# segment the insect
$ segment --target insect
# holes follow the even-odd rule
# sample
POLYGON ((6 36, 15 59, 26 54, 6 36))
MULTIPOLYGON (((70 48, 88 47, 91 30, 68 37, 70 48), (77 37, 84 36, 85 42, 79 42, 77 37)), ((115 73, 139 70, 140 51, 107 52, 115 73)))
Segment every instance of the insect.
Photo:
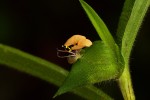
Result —
POLYGON ((82 49, 82 48, 86 47, 90 47, 92 44, 92 42, 88 39, 85 38, 87 37, 80 35, 74 35, 68 39, 63 46, 65 48, 69 50, 69 51, 82 49))
POLYGON ((65 43, 66 44, 62 45, 63 50, 57 49, 57 56, 61 58, 66 58, 68 59, 68 63, 72 64, 78 60, 76 59, 79 59, 82 55, 81 50, 82 52, 82 48, 86 47, 90 47, 92 44, 92 42, 88 39, 85 38, 87 37, 80 35, 74 35, 68 39, 65 43))

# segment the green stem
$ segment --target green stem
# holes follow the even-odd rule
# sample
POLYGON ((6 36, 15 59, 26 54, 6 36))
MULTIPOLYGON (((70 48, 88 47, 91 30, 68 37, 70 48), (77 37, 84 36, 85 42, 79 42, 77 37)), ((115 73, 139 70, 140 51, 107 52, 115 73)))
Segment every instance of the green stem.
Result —
POLYGON ((128 64, 126 64, 124 71, 119 79, 119 85, 124 98, 124 100, 135 100, 135 97, 134 92, 132 87, 132 83, 130 73, 128 64))
MULTIPOLYGON (((127 24, 126 21, 120 29, 120 30, 123 29, 124 31, 124 33, 120 31, 121 32, 119 35, 119 29, 118 32, 118 38, 122 39, 121 49, 121 53, 123 57, 125 62, 125 66, 124 71, 122 74, 122 75, 119 79, 119 83, 121 90, 122 93, 125 100, 135 100, 134 92, 133 92, 131 80, 129 68, 129 60, 135 39, 137 35, 139 29, 145 16, 150 4, 150 0, 135 0, 134 4, 133 3, 134 0, 126 0, 125 7, 123 8, 128 8, 128 6, 131 7, 128 4, 133 4, 133 8, 132 5, 131 5, 132 10, 131 13, 126 13, 127 12, 131 10, 131 9, 124 9, 124 13, 123 12, 122 15, 122 19, 126 14, 127 14, 128 20, 127 24), (123 14, 124 14, 125 14, 124 16, 123 14), (124 27, 126 28, 123 28, 124 27)), ((121 25, 121 22, 120 23, 121 25)))

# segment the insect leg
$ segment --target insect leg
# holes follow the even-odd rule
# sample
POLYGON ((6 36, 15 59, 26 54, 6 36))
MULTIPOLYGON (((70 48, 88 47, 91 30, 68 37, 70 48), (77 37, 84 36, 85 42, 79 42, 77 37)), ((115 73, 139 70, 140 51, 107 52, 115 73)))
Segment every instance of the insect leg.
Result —
POLYGON ((61 50, 57 49, 57 55, 60 59, 61 58, 74 57, 76 56, 76 53, 67 51, 65 50, 61 50), (66 56, 61 56, 60 53, 68 53, 68 55, 66 56))

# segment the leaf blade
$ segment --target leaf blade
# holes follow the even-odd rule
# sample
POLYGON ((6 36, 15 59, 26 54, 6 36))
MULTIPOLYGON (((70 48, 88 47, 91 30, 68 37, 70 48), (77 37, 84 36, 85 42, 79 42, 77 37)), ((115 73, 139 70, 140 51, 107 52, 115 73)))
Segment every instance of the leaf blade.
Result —
POLYGON ((121 15, 119 19, 117 31, 116 37, 117 35, 117 40, 116 40, 119 47, 121 48, 123 35, 124 35, 125 28, 130 17, 131 13, 135 0, 125 0, 125 2, 122 10, 121 15))
MULTIPOLYGON (((118 83, 119 81, 120 88, 123 95, 124 99, 133 100, 135 100, 135 97, 134 92, 132 86, 131 78, 129 68, 129 60, 131 59, 129 59, 134 42, 138 32, 139 28, 140 27, 147 10, 150 4, 150 0, 126 0, 126 2, 124 6, 127 6, 125 7, 124 8, 124 12, 126 12, 126 8, 129 6, 126 4, 132 4, 130 9, 130 13, 128 13, 129 15, 128 14, 128 19, 126 21, 128 22, 123 23, 123 24, 120 28, 120 30, 122 26, 124 28, 122 28, 124 32, 124 33, 118 29, 118 35, 122 34, 121 35, 121 37, 118 36, 118 38, 122 39, 122 41, 119 40, 119 45, 121 42, 120 48, 121 46, 121 52, 125 62, 125 68, 123 73, 121 77, 120 76, 118 83), (131 10, 132 8, 132 12, 131 10)), ((126 16, 122 15, 123 16, 122 18, 126 16)), ((121 20, 123 19, 119 19, 121 20)), ((121 22, 123 21, 119 21, 121 22)))
POLYGON ((111 47, 109 48, 112 49, 113 52, 116 52, 116 44, 114 40, 107 27, 103 21, 93 9, 93 8, 89 6, 86 2, 83 1, 85 0, 79 0, 81 4, 81 5, 85 11, 90 20, 97 32, 99 36, 102 40, 102 42, 103 40, 105 44, 109 46, 107 47, 111 47))
POLYGON ((150 4, 150 0, 135 0, 134 6, 133 7, 132 12, 126 27, 125 30, 124 35, 122 39, 122 48, 121 46, 122 50, 121 48, 122 52, 121 50, 123 56, 125 60, 125 62, 128 62, 131 51, 136 37, 139 29, 141 25, 145 15, 147 11, 150 4))
POLYGON ((78 87, 82 87, 86 85, 93 84, 95 83, 104 81, 117 78, 118 77, 119 77, 122 72, 122 63, 117 61, 117 59, 114 59, 114 58, 109 49, 103 42, 99 41, 95 41, 91 47, 90 48, 86 48, 84 53, 82 57, 74 64, 73 65, 71 70, 69 74, 63 84, 59 89, 55 95, 56 96, 64 93, 74 89, 78 87))
MULTIPOLYGON (((68 73, 69 72, 62 68, 57 65, 42 59, 29 54, 17 49, 13 48, 12 47, 0 44, 0 64, 17 70, 32 75, 48 82, 55 85, 56 86, 60 86, 68 74, 68 73)), ((86 87, 73 91, 72 92, 77 95, 79 95, 79 96, 89 100, 94 100, 95 96, 98 97, 104 97, 102 96, 107 95, 108 98, 111 98, 101 90, 96 88, 97 87, 91 86, 90 87, 86 87), (87 96, 87 93, 91 93, 88 96, 87 96), (95 91, 99 91, 100 92, 95 92, 95 91), (90 95, 90 99, 88 99, 89 97, 90 95)))
POLYGON ((18 69, 16 70, 21 71, 32 75, 40 78, 49 82, 51 82, 58 86, 60 85, 60 82, 57 80, 63 81, 65 75, 66 77, 68 73, 68 72, 57 65, 53 63, 49 62, 38 57, 33 56, 20 50, 4 45, 0 44, 0 53, 1 51, 0 56, 0 64, 4 65, 11 68, 18 69), (56 80, 52 80, 54 79, 51 75, 51 74, 55 76, 56 74, 56 80), (51 77, 53 78, 48 78, 51 77), (61 77, 62 76, 64 77, 61 77))

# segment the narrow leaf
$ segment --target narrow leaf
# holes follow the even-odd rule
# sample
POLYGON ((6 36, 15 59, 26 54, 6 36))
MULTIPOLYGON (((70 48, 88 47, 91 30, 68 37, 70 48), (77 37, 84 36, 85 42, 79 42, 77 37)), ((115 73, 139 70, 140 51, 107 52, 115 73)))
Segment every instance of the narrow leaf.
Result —
POLYGON ((125 0, 125 1, 122 11, 119 21, 117 31, 117 35, 116 33, 117 37, 117 43, 121 49, 122 41, 122 37, 123 37, 126 26, 131 14, 131 13, 134 3, 135 0, 125 0))
POLYGON ((85 98, 87 100, 100 100, 98 99, 107 100, 114 100, 114 99, 110 97, 110 96, 106 94, 101 90, 91 85, 90 85, 83 87, 75 89, 74 91, 73 89, 73 93, 80 95, 80 96, 85 98))
MULTIPOLYGON (((16 69, 19 71, 21 71, 37 77, 42 79, 48 82, 57 86, 60 86, 68 74, 68 71, 65 70, 55 64, 52 63, 42 59, 38 57, 33 56, 29 54, 14 48, 4 45, 0 44, 0 64, 5 65, 8 67, 16 69)), ((109 96, 99 89, 93 86, 88 86, 90 87, 86 87, 73 91, 73 93, 78 95, 88 100, 95 100, 95 97, 101 97, 103 98, 104 96, 110 99, 111 100, 109 96)))
POLYGON ((134 42, 137 35, 138 31, 140 27, 144 17, 147 11, 150 4, 150 0, 136 0, 134 4, 134 7, 133 7, 131 15, 125 29, 124 35, 122 41, 122 54, 126 63, 126 60, 128 63, 129 58, 133 45, 134 42))
POLYGON ((105 44, 108 45, 109 48, 115 53, 116 53, 116 47, 115 42, 113 38, 105 24, 95 11, 94 11, 92 7, 90 7, 87 3, 82 0, 80 0, 80 2, 85 11, 93 25, 101 39, 102 39, 102 42, 103 40, 105 44))
MULTIPOLYGON (((122 28, 124 32, 123 34, 118 28, 118 35, 119 33, 121 37, 117 37, 121 39, 122 39, 121 52, 125 62, 125 66, 124 71, 122 74, 122 75, 119 79, 119 85, 122 93, 125 100, 135 100, 134 92, 132 86, 132 85, 129 68, 129 58, 131 53, 132 47, 133 49, 133 44, 137 35, 139 29, 146 13, 150 4, 150 0, 135 0, 134 4, 133 4, 133 0, 126 0, 128 1, 125 1, 129 3, 125 3, 124 11, 126 10, 128 6, 127 4, 132 4, 134 5, 130 5, 133 6, 133 7, 132 11, 129 12, 132 12, 127 14, 132 14, 127 16, 130 17, 126 19, 130 19, 126 22, 128 23, 122 23, 123 25, 121 26, 125 28, 122 28)), ((124 17, 126 17, 125 15, 124 17)))
POLYGON ((74 64, 73 65, 71 71, 68 76, 67 78, 56 94, 55 96, 59 95, 66 92, 76 88, 79 87, 104 81, 117 78, 118 77, 119 77, 122 72, 122 66, 123 64, 116 59, 112 54, 109 49, 104 43, 100 41, 97 41, 93 43, 93 44, 90 48, 86 48, 84 53, 82 57, 74 64))
POLYGON ((66 75, 67 77, 68 72, 60 67, 50 62, 46 61, 42 59, 31 55, 27 53, 21 51, 17 49, 4 45, 0 44, 0 64, 6 65, 7 66, 18 70, 32 75, 40 78, 58 86, 61 84, 60 81, 61 83, 64 79, 66 75))

